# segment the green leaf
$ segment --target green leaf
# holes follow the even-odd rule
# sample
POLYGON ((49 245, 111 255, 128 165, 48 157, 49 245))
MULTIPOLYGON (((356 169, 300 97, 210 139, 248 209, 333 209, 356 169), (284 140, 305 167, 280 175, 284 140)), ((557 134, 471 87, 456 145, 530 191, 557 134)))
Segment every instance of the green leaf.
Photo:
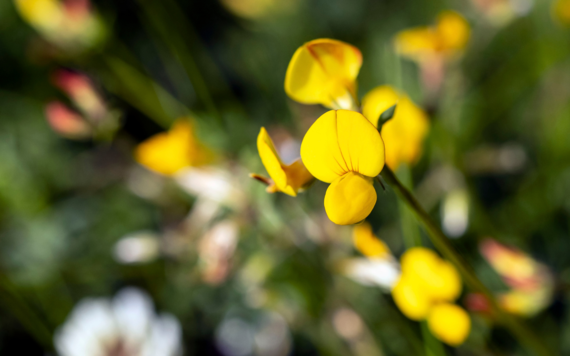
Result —
POLYGON ((388 120, 392 119, 395 113, 396 108, 397 104, 395 104, 383 112, 380 116, 378 122, 378 129, 380 130, 383 124, 385 124, 388 120))

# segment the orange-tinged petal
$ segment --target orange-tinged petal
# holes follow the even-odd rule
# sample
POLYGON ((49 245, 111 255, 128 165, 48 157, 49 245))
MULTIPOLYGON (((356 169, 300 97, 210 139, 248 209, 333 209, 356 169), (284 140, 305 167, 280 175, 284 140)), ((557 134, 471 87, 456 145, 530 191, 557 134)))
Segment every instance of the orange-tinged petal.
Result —
POLYGON ((353 172, 348 172, 336 180, 328 187, 324 201, 325 210, 330 220, 339 225, 346 225, 358 223, 366 218, 372 210, 376 202, 377 198, 376 192, 373 186, 372 179, 353 172))
POLYGON ((442 341, 452 346, 457 346, 463 343, 470 333, 471 325, 471 321, 467 312, 462 308, 456 305, 455 304, 440 304, 433 307, 428 318, 428 326, 433 335, 442 341))
POLYGON ((330 108, 342 108, 349 109, 355 107, 356 97, 356 78, 362 64, 362 57, 360 52, 356 47, 340 41, 329 39, 317 39, 304 44, 294 53, 287 70, 285 81, 285 90, 288 96, 299 102, 307 104, 321 104, 330 108))
POLYGON ((387 255, 391 252, 390 251, 386 244, 381 240, 376 237, 373 232, 371 226, 368 222, 364 221, 353 228, 353 241, 355 248, 361 252, 364 255, 368 257, 379 257, 387 255))
POLYGON ((392 294, 394 301, 402 313, 412 320, 422 320, 426 318, 432 305, 431 300, 425 296, 420 285, 418 285, 411 280, 404 273, 393 289, 392 294))
POLYGON ((374 177, 378 175, 384 166, 384 145, 381 137, 372 124, 361 114, 353 111, 343 110, 333 110, 324 114, 310 127, 303 140, 301 147, 301 156, 306 167, 313 176, 322 181, 330 183, 347 172, 356 172, 369 177, 374 177))

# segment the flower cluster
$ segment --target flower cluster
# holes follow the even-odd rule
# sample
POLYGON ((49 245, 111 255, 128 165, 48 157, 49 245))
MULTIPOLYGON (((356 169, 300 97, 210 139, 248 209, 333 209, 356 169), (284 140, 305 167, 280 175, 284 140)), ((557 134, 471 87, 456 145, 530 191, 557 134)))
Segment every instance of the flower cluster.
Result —
POLYGON ((465 310, 453 303, 461 293, 461 279, 455 267, 447 261, 443 260, 432 251, 426 248, 414 247, 405 252, 401 259, 402 276, 393 289, 392 293, 395 303, 408 318, 415 320, 427 320, 431 332, 438 338, 447 344, 455 346, 461 344, 469 334, 471 326, 470 318, 465 310))
POLYGON ((293 196, 313 179, 308 174, 330 185, 325 196, 324 205, 328 216, 334 223, 342 225, 354 224, 364 220, 370 213, 378 199, 372 182, 380 173, 386 163, 395 170, 401 163, 412 164, 420 157, 422 144, 429 127, 427 115, 404 94, 388 86, 377 87, 364 97, 363 106, 359 109, 356 80, 362 64, 362 55, 356 47, 338 40, 326 39, 317 39, 304 44, 294 54, 288 66, 285 81, 285 90, 289 97, 304 104, 320 104, 332 110, 319 117, 306 133, 301 146, 301 159, 288 166, 282 163, 269 137, 263 127, 258 138, 258 149, 264 165, 272 179, 268 191, 281 191, 293 196))

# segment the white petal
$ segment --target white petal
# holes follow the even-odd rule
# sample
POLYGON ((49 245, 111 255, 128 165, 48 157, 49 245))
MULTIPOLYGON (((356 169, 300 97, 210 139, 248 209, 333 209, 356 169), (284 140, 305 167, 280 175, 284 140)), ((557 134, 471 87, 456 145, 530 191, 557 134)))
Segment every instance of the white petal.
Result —
POLYGON ((154 316, 154 310, 152 301, 147 294, 138 289, 132 288, 127 288, 120 291, 113 300, 112 306, 117 326, 123 338, 131 345, 139 345, 145 341, 150 330, 150 323, 154 316))
POLYGON ((141 353, 141 356, 174 356, 181 355, 182 351, 181 341, 182 333, 180 325, 177 319, 171 315, 167 314, 161 314, 153 323, 151 333, 147 343, 141 353))
POLYGON ((400 276, 400 271, 399 264, 391 258, 354 258, 344 262, 343 272, 349 277, 359 283, 370 286, 378 286, 390 290, 398 280, 400 276))

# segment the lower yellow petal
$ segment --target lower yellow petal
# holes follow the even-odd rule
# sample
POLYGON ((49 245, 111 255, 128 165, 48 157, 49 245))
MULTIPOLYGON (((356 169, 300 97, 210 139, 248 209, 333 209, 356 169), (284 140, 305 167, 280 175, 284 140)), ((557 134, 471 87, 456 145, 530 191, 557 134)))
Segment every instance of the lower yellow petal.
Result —
POLYGON ((353 230, 353 241, 355 248, 361 252, 364 255, 368 257, 378 257, 388 255, 390 251, 386 244, 381 240, 375 236, 373 232, 369 223, 365 221, 360 224, 356 225, 353 230))
POLYGON ((463 343, 470 333, 471 325, 471 321, 467 312, 462 308, 456 305, 455 304, 444 304, 440 304, 433 307, 428 318, 428 325, 431 332, 440 340, 452 346, 457 346, 463 343))
POLYGON ((324 201, 325 210, 330 220, 339 225, 345 225, 354 224, 363 220, 370 214, 376 202, 377 198, 376 192, 373 186, 372 178, 366 177, 354 172, 348 172, 333 182, 327 190, 324 201))

